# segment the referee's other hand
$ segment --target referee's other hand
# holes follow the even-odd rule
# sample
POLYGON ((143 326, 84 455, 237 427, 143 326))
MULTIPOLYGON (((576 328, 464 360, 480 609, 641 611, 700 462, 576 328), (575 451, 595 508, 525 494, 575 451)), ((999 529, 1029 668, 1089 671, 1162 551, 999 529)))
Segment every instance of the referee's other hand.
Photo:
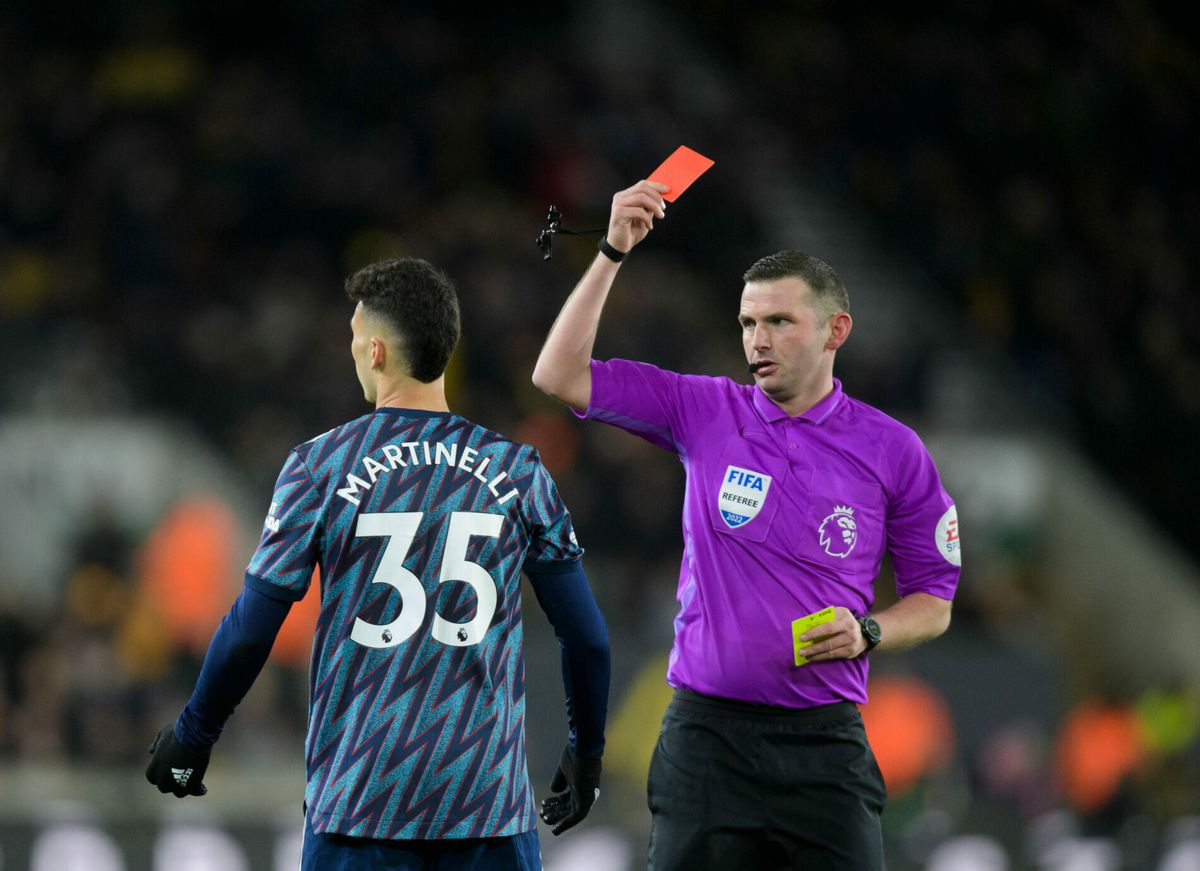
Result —
POLYGON ((860 626, 854 614, 848 608, 836 606, 834 620, 814 627, 800 636, 800 640, 814 642, 812 646, 803 650, 804 657, 810 662, 854 658, 865 652, 867 646, 860 626))
POLYGON ((583 820, 599 796, 599 782, 601 770, 601 757, 580 758, 569 745, 564 750, 557 770, 551 782, 552 795, 542 801, 540 811, 541 820, 552 827, 552 832, 556 837, 583 820))

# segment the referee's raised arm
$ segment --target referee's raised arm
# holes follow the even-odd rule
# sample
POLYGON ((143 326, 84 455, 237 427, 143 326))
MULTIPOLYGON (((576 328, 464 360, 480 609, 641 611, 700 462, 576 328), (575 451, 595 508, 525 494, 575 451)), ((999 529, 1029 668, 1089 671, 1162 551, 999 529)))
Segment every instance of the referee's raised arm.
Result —
POLYGON ((533 384, 547 394, 581 411, 589 407, 591 396, 591 356, 603 307, 622 258, 650 232, 655 218, 665 218, 665 203, 661 195, 669 190, 666 186, 647 181, 640 182, 614 195, 606 237, 601 243, 601 250, 567 300, 552 327, 538 358, 532 377, 533 384))

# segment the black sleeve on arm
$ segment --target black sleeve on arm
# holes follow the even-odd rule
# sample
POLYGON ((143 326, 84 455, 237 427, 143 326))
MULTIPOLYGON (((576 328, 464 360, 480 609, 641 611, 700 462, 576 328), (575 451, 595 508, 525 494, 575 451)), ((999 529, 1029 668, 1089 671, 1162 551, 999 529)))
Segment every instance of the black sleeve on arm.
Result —
POLYGON ((570 743, 580 757, 591 758, 603 754, 610 675, 610 655, 608 630, 588 583, 580 561, 543 566, 528 562, 524 568, 539 603, 552 624, 562 650, 562 669, 567 708, 570 743))
POLYGON ((279 631, 293 603, 272 597, 247 586, 243 590, 213 636, 193 693, 175 725, 175 738, 183 745, 198 752, 210 750, 220 736, 223 726, 248 691, 264 665, 279 631))

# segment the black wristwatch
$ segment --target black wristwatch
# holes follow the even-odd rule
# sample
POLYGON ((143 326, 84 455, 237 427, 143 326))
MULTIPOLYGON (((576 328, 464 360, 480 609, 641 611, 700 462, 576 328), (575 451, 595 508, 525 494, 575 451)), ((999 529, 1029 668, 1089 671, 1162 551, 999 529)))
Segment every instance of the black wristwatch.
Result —
POLYGON ((864 640, 866 643, 866 652, 870 652, 880 643, 882 635, 880 626, 875 618, 869 615, 864 615, 856 618, 860 626, 864 640))

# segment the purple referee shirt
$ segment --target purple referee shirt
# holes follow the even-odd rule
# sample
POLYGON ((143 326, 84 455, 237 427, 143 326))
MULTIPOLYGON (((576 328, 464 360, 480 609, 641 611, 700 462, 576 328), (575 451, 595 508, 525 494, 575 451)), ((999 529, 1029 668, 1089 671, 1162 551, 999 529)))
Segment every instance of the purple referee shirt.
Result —
POLYGON ((791 621, 831 606, 845 606, 858 615, 869 613, 874 599, 873 585, 886 550, 891 552, 899 596, 920 592, 952 600, 961 565, 955 506, 941 484, 934 463, 915 432, 887 415, 844 394, 837 378, 830 394, 810 410, 791 418, 755 386, 738 384, 729 379, 679 374, 627 360, 592 361, 591 405, 580 417, 609 423, 679 455, 686 471, 682 558, 677 597, 680 606, 668 671, 669 685, 708 695, 796 709, 842 701, 865 702, 869 657, 795 665, 791 621))

